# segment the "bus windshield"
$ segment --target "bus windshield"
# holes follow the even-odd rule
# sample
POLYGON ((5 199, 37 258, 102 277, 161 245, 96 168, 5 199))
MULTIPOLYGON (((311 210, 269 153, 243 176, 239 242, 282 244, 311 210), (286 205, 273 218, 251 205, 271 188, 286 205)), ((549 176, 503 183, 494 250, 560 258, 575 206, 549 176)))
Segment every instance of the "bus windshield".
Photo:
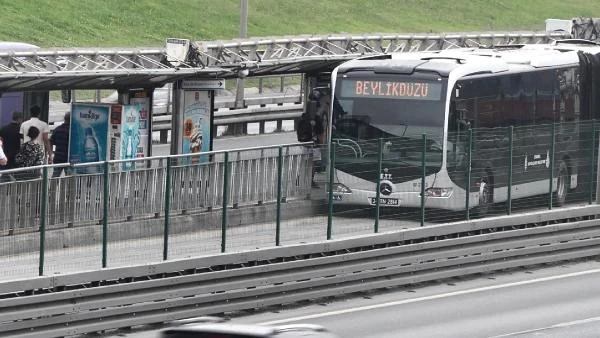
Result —
POLYGON ((435 173, 441 168, 443 157, 443 138, 447 79, 430 73, 420 74, 377 74, 365 71, 356 71, 340 75, 336 80, 332 120, 332 141, 339 145, 336 152, 336 168, 369 181, 374 177, 368 168, 379 159, 378 152, 382 152, 382 165, 388 170, 387 174, 397 182, 408 181, 422 176, 422 162, 424 158, 427 174, 435 173), (423 159, 423 133, 427 136, 426 155, 423 159), (379 151, 378 139, 383 139, 383 148, 379 151))
POLYGON ((348 138, 358 141, 382 138, 421 138, 422 134, 441 143, 443 134, 446 79, 428 73, 407 75, 395 74, 376 74, 363 71, 343 74, 337 78, 333 114, 333 138, 348 138))

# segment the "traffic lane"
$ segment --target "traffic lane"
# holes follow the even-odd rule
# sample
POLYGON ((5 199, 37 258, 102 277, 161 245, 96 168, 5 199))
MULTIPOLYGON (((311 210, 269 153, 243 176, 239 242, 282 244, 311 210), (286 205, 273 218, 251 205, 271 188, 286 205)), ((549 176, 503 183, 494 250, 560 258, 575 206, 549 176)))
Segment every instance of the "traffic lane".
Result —
MULTIPOLYGON (((513 334, 518 337, 540 337, 539 332, 529 330, 542 330, 544 336, 557 337, 586 337, 585 332, 600 333, 600 324, 591 321, 570 323, 563 318, 564 307, 554 307, 552 293, 545 293, 546 287, 538 289, 539 284, 551 282, 554 277, 554 286, 562 290, 563 297, 571 288, 563 288, 562 283, 571 284, 569 278, 577 278, 576 274, 593 272, 585 278, 584 284, 597 279, 600 263, 591 260, 547 266, 543 266, 451 279, 438 283, 428 283, 398 288, 384 292, 376 291, 317 301, 307 305, 292 305, 272 308, 257 312, 230 314, 232 322, 261 324, 313 323, 323 325, 341 337, 452 337, 489 337, 513 334), (541 309, 544 313, 551 311, 558 313, 559 320, 549 325, 523 325, 530 329, 518 330, 517 323, 531 321, 535 324, 536 311, 541 305, 529 311, 518 310, 528 301, 509 294, 523 288, 522 294, 533 293, 538 300, 545 295, 547 306, 541 309), (451 325, 458 326, 461 333, 455 331, 438 333, 441 325, 448 325, 449 318, 438 318, 440 312, 447 317, 459 317, 459 323, 451 325), (475 303, 483 303, 486 309, 481 316, 473 309, 466 311, 475 304, 467 299, 473 297, 483 299, 475 303), (496 309, 503 308, 499 303, 509 304, 508 310, 520 311, 509 319, 503 312, 496 313, 496 309), (488 325, 497 327, 498 334, 486 334, 477 331, 479 327, 488 325), (419 313, 410 313, 410 306, 421 309, 419 313), (444 302, 445 309, 435 309, 444 302), (426 332, 429 325, 435 327, 426 332), (452 316, 453 311, 461 314, 452 316), (557 324, 562 326, 550 327, 557 324)), ((157 337, 161 329, 148 330, 148 327, 139 327, 132 331, 107 332, 106 337, 125 337, 130 338, 157 337)), ((572 307, 578 307, 579 297, 571 299, 572 307)), ((585 303, 598 303, 595 296, 585 303)), ((597 293, 595 288, 588 293, 597 293)), ((588 289, 588 285, 584 285, 581 289, 588 289)))
POLYGON ((541 329, 544 334, 558 330, 564 336, 579 336, 587 332, 600 332, 600 322, 589 320, 600 316, 600 288, 597 281, 600 276, 600 264, 591 261, 589 270, 570 272, 566 274, 561 269, 555 270, 563 274, 538 277, 539 271, 532 273, 518 273, 523 279, 501 283, 508 278, 498 273, 492 277, 475 279, 481 286, 471 282, 471 287, 455 289, 457 284, 443 284, 432 289, 445 292, 437 293, 420 289, 411 289, 392 294, 382 293, 365 302, 350 300, 341 308, 328 310, 312 309, 315 313, 283 318, 258 321, 265 324, 274 324, 307 322, 326 326, 333 332, 343 337, 491 337, 510 335, 518 335, 522 337, 538 336, 541 329))

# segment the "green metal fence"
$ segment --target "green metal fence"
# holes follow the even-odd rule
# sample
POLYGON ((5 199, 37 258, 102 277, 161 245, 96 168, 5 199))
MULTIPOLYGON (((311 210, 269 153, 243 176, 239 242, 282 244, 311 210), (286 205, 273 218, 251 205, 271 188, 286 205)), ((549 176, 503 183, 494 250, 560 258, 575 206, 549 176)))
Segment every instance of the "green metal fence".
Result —
POLYGON ((565 123, 513 128, 473 129, 446 136, 450 141, 444 155, 435 135, 424 134, 411 138, 401 137, 370 140, 334 141, 328 149, 329 170, 313 175, 320 187, 311 187, 313 172, 312 149, 307 145, 289 145, 217 152, 64 166, 57 165, 34 168, 38 177, 27 179, 20 176, 24 169, 0 172, 0 263, 0 279, 7 279, 139 264, 275 246, 318 241, 433 225, 474 218, 508 214, 535 209, 552 209, 564 204, 590 204, 596 201, 598 149, 598 131, 595 122, 565 123), (434 191, 445 174, 462 190, 455 188, 453 199, 461 204, 457 208, 442 207, 444 190, 434 191), (384 184, 399 185, 403 180, 412 182, 404 197, 417 202, 408 208, 401 199, 394 205, 388 191, 381 190, 384 184), (351 193, 340 191, 342 182, 363 202, 345 204, 351 193), (490 204, 482 208, 481 201, 487 193, 490 204), (566 187, 566 201, 561 198, 560 186, 566 187), (440 172, 443 160, 446 169, 440 172))
MULTIPOLYGON (((226 233, 230 227, 259 223, 277 227, 282 222, 281 209, 302 206, 310 192, 312 162, 310 149, 304 145, 284 145, 280 146, 121 161, 111 161, 70 166, 56 165, 2 171, 0 178, 0 256, 6 268, 0 274, 5 277, 31 275, 34 260, 38 261, 38 274, 61 273, 167 259, 202 255, 215 252, 212 239, 220 238, 219 251, 235 250, 235 243, 229 244, 226 233), (27 171, 33 175, 26 177, 22 174, 27 171), (199 242, 190 244, 195 239, 199 242)), ((244 241, 253 241, 249 236, 242 236, 244 241)), ((280 244, 274 236, 270 244, 280 244)))
POLYGON ((439 142, 440 135, 403 136, 369 140, 344 139, 332 141, 330 180, 332 187, 328 196, 330 205, 328 238, 337 237, 347 232, 358 233, 401 230, 407 227, 422 226, 506 214, 540 208, 552 209, 566 203, 595 203, 597 182, 596 167, 598 160, 598 130, 594 121, 584 121, 516 127, 476 128, 446 135, 448 142, 444 153, 439 142), (450 198, 439 197, 425 190, 441 185, 445 176, 451 178, 453 191, 450 198), (384 196, 381 192, 385 181, 403 193, 384 196), (336 226, 345 219, 364 220, 352 228, 336 226))

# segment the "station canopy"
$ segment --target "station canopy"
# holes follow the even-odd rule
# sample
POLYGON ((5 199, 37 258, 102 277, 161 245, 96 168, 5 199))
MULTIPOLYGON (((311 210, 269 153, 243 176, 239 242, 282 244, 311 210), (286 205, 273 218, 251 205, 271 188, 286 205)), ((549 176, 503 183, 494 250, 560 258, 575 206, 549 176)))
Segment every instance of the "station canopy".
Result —
POLYGON ((34 51, 12 52, 0 52, 0 91, 22 91, 76 89, 116 89, 160 87, 166 83, 189 77, 215 78, 227 71, 218 67, 197 67, 181 62, 176 66, 166 61, 165 49, 123 49, 49 50, 39 49, 34 51))

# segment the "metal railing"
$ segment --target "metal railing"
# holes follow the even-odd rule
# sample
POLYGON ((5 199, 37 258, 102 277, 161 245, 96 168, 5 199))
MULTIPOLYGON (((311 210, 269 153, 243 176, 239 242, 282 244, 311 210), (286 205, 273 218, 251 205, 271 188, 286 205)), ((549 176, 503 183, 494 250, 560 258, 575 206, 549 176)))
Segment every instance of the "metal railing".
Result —
MULTIPOLYGON (((257 85, 255 94, 246 94, 243 98, 243 108, 236 107, 236 95, 216 95, 214 106, 214 125, 227 127, 227 134, 233 134, 237 135, 247 133, 247 123, 259 123, 259 133, 264 133, 266 122, 273 121, 277 123, 277 130, 281 130, 283 121, 294 120, 300 116, 304 108, 303 96, 301 90, 301 76, 297 75, 257 77, 249 86, 257 85), (266 90, 268 84, 273 85, 273 81, 277 82, 276 89, 270 92, 266 90)), ((172 95, 172 83, 163 87, 154 89, 153 102, 152 131, 161 133, 159 139, 161 143, 167 143, 169 133, 171 129, 173 108, 172 95)), ((100 89, 92 91, 73 91, 73 97, 77 97, 78 102, 116 102, 117 96, 113 93, 103 100, 100 89)), ((51 106, 50 116, 54 119, 62 118, 64 111, 69 108, 64 104, 54 102, 51 106)), ((54 129, 55 120, 50 120, 51 129, 54 129)))
POLYGON ((311 155, 306 146, 295 144, 172 156, 71 165, 53 165, 2 171, 0 187, 0 235, 12 235, 18 233, 37 231, 41 228, 48 230, 94 224, 121 222, 135 219, 158 218, 161 214, 167 223, 169 214, 214 212, 219 209, 236 208, 247 205, 258 205, 305 198, 309 189, 312 166, 311 155), (59 169, 67 169, 67 175, 61 175, 59 169), (282 175, 279 183, 276 175, 282 175))

